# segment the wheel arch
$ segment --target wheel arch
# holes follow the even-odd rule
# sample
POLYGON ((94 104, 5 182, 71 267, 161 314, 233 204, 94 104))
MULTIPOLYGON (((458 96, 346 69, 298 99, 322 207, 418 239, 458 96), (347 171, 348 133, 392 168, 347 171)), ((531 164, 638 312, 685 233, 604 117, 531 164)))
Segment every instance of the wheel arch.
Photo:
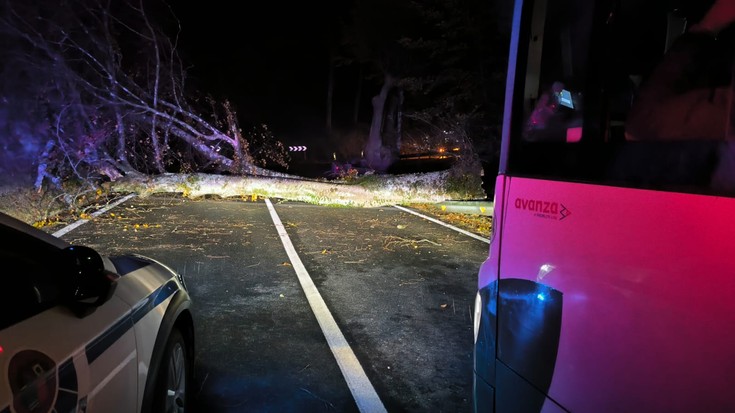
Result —
POLYGON ((158 378, 159 377, 165 350, 168 339, 174 329, 178 329, 182 334, 186 342, 186 351, 191 367, 189 374, 189 378, 193 377, 193 370, 195 358, 195 348, 194 325, 191 309, 191 300, 188 293, 184 290, 180 290, 175 293, 170 302, 164 315, 155 341, 145 385, 145 388, 141 406, 141 413, 153 413, 155 392, 158 378))

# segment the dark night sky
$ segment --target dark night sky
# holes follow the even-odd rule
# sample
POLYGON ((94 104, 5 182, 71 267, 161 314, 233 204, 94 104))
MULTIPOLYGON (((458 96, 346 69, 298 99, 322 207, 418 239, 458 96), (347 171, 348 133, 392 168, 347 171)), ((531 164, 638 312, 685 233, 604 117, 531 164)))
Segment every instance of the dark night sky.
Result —
POLYGON ((298 144, 300 139, 312 139, 323 133, 326 120, 326 102, 330 47, 339 41, 339 20, 348 14, 350 2, 345 0, 324 0, 320 2, 297 2, 278 0, 261 2, 245 1, 210 0, 203 2, 178 2, 171 7, 181 22, 181 53, 184 60, 194 65, 189 70, 190 81, 220 97, 227 97, 234 105, 242 122, 266 122, 276 134, 276 137, 288 144, 298 144))

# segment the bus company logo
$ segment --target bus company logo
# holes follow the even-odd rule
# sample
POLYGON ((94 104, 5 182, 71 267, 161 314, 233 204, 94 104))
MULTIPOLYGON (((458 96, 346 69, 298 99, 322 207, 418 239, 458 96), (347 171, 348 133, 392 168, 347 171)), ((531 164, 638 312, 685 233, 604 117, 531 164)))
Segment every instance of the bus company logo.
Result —
POLYGON ((515 208, 524 211, 532 212, 536 217, 559 220, 562 220, 571 215, 571 211, 562 204, 562 203, 539 200, 516 198, 514 204, 515 208))

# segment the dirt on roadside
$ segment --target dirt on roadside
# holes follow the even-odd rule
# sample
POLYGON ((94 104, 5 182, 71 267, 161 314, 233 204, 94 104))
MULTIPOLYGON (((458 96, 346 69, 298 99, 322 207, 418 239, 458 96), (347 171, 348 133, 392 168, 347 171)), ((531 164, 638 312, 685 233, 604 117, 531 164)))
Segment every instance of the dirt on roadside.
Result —
POLYGON ((457 227, 484 237, 489 238, 492 226, 492 217, 486 215, 472 214, 466 214, 442 211, 441 206, 434 204, 430 204, 423 203, 419 204, 413 204, 409 206, 426 214, 457 227))

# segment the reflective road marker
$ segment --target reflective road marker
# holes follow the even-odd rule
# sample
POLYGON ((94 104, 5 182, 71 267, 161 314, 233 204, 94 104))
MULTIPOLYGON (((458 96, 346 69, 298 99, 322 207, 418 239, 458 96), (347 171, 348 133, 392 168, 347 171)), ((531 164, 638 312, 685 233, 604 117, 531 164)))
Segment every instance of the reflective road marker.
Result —
POLYGON ((308 301, 332 352, 335 357, 360 412, 373 412, 380 413, 387 412, 376 392, 366 375, 359 361, 347 342, 298 255, 285 229, 270 200, 266 198, 265 201, 277 231, 308 301))

